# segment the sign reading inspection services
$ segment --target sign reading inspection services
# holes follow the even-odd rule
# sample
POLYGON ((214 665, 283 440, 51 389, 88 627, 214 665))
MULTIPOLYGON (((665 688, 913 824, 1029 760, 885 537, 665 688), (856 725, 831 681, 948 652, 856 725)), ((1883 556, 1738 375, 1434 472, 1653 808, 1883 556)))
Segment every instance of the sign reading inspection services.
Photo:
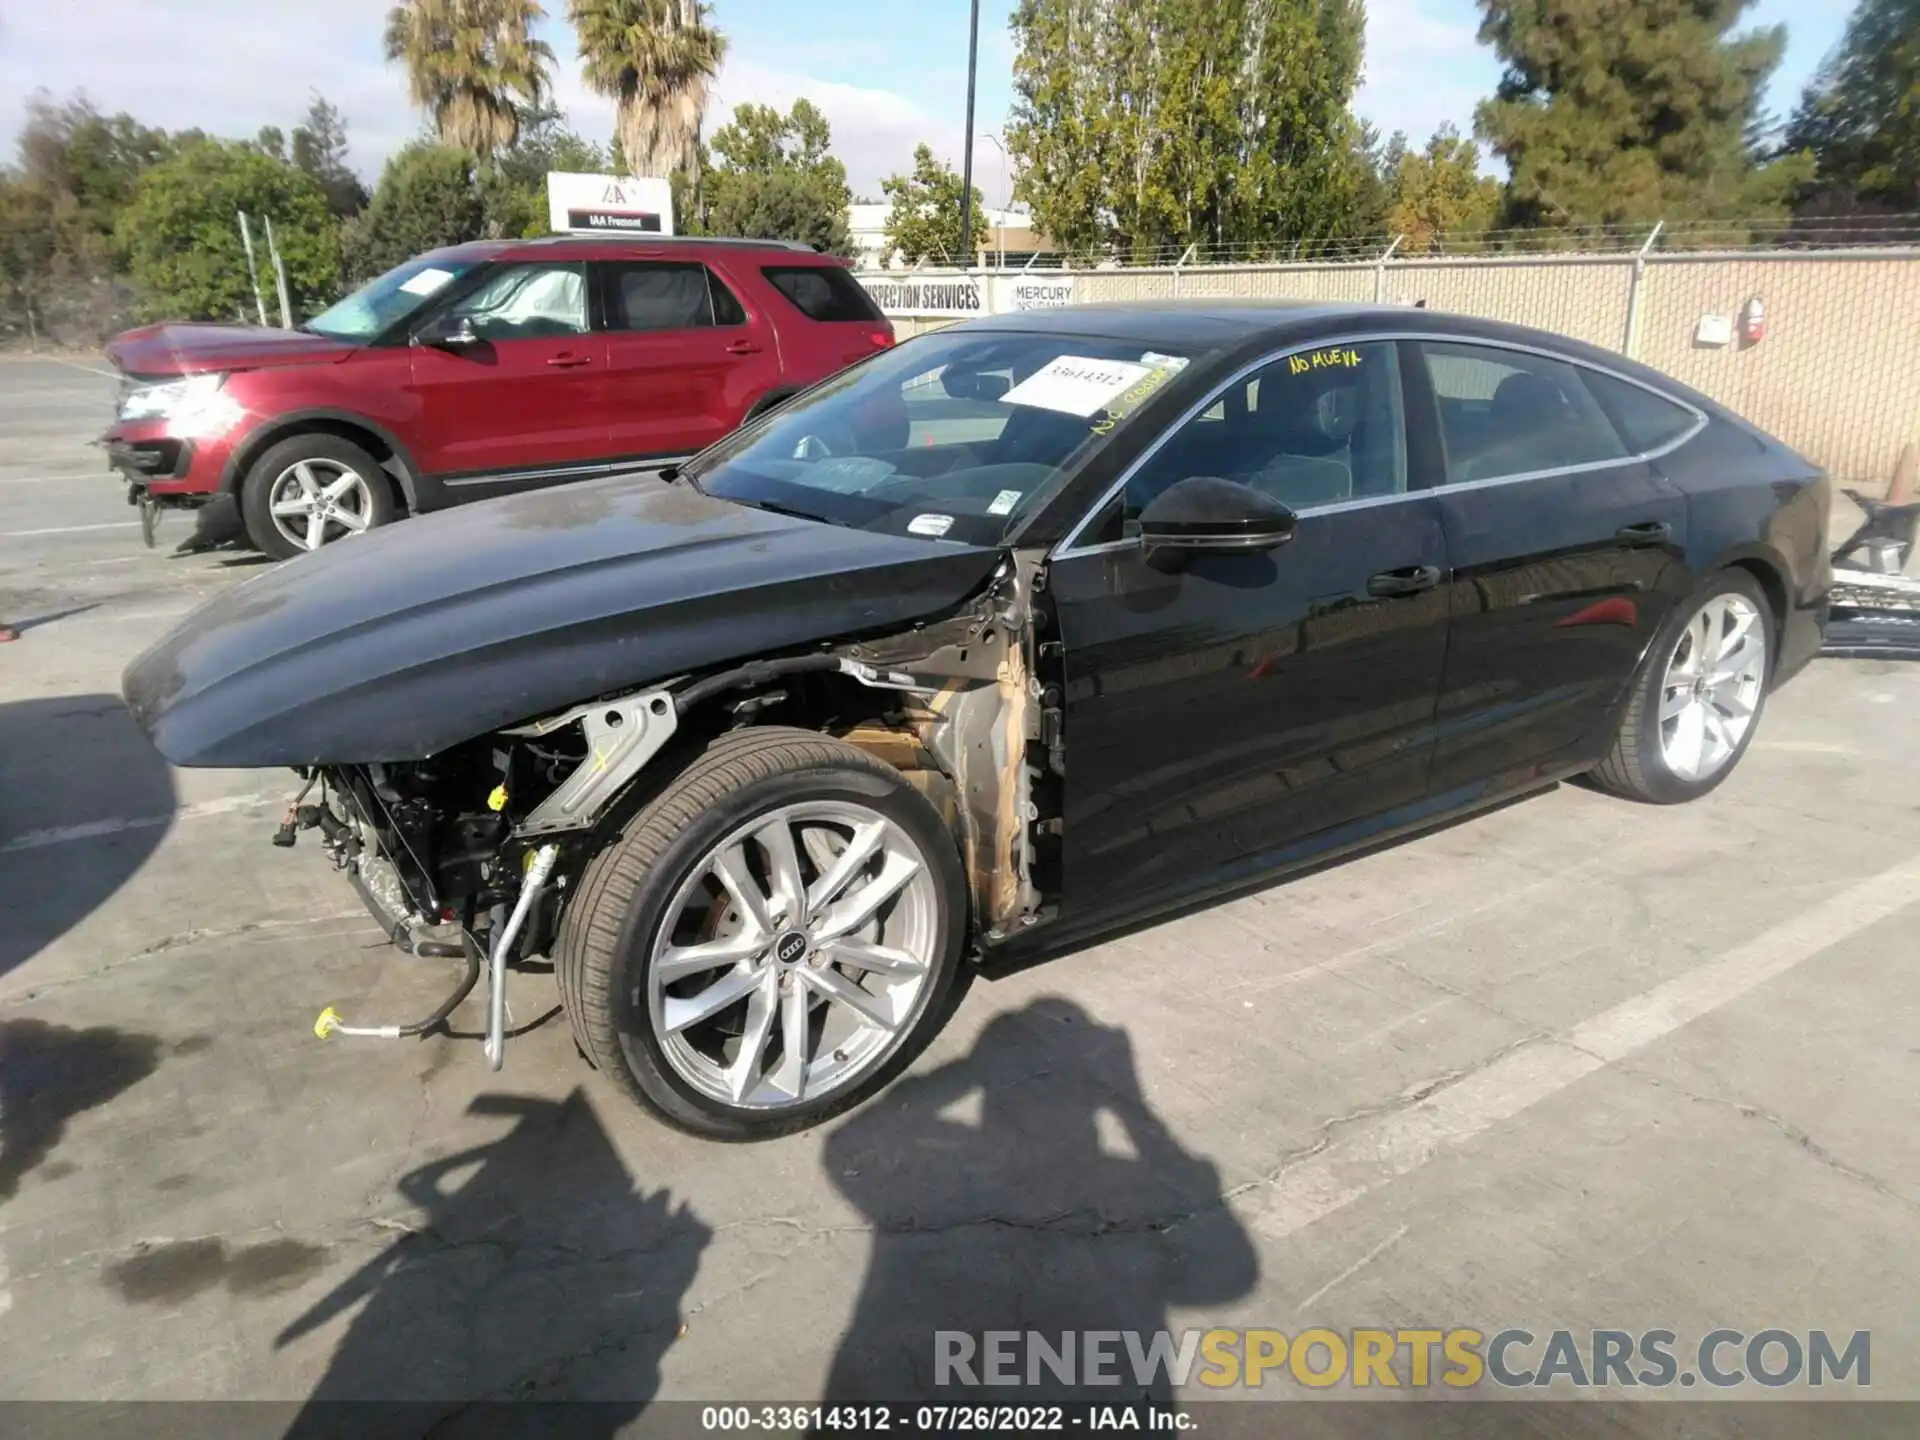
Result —
POLYGON ((671 188, 667 180, 657 178, 549 172, 547 176, 551 230, 561 233, 616 233, 673 235, 671 188))
POLYGON ((963 317, 981 314, 984 310, 980 287, 976 280, 961 275, 896 281, 862 277, 861 283, 884 314, 908 316, 944 316, 963 317))

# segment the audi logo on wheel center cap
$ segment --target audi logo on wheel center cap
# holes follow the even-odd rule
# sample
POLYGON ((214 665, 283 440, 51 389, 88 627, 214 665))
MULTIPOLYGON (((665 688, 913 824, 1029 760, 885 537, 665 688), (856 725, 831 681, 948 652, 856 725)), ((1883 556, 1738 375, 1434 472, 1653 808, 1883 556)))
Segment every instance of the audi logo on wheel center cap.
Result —
POLYGON ((774 948, 774 957, 779 963, 790 965, 796 963, 806 955, 809 945, 807 937, 799 931, 789 931, 779 937, 774 948))

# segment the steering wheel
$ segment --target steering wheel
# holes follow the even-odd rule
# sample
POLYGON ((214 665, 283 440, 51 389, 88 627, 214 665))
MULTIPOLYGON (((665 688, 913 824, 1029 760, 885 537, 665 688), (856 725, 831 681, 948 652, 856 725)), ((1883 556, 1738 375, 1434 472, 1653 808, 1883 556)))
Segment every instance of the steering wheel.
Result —
POLYGON ((792 456, 794 460, 809 461, 816 461, 832 457, 833 452, 823 438, 811 433, 802 437, 795 445, 792 456))

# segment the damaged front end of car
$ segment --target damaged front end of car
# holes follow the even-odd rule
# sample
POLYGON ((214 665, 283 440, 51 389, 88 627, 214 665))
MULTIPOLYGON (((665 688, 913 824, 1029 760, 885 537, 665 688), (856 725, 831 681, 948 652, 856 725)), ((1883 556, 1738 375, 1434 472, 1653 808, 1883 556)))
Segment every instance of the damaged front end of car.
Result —
POLYGON ((901 772, 945 820, 963 862, 975 948, 989 947, 1044 922, 1058 893, 1060 786, 1064 770, 1058 661, 1039 557, 1006 556, 985 589, 953 613, 899 630, 746 661, 587 701, 405 763, 302 766, 303 786, 274 840, 282 846, 311 831, 396 946, 412 954, 463 959, 466 970, 451 994, 425 1019, 407 1024, 353 1024, 329 1006, 315 1032, 397 1038, 433 1031, 487 976, 486 1056, 492 1069, 504 1063, 507 976, 515 959, 549 953, 584 869, 699 753, 725 733, 760 723, 807 729, 859 747, 901 772))

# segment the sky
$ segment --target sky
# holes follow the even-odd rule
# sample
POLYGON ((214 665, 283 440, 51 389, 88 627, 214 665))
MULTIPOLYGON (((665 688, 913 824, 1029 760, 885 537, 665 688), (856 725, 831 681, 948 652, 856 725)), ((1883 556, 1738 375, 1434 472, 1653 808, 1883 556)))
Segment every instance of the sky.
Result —
MULTIPOLYGON (((104 111, 128 110, 145 123, 245 138, 269 123, 289 129, 302 115, 309 89, 318 87, 348 117, 353 166, 372 180, 386 156, 421 130, 422 117, 407 104, 403 76, 380 57, 384 0, 0 0, 0 152, 10 151, 29 94, 42 87, 59 97, 82 90, 104 111)), ((804 95, 826 112, 856 197, 878 198, 881 177, 909 169, 915 144, 924 140, 958 168, 964 141, 968 0, 916 0, 905 19, 897 2, 846 0, 832 7, 794 5, 790 0, 717 0, 717 21, 731 42, 707 121, 711 132, 743 101, 786 106, 804 95)), ((1404 129, 1416 145, 1447 120, 1470 135, 1474 105, 1493 90, 1500 70, 1492 53, 1475 40, 1479 14, 1473 0, 1369 0, 1366 61, 1354 109, 1386 133, 1404 129)), ((1004 202, 1007 169, 995 141, 1009 111, 1013 54, 1006 0, 982 3, 976 124, 974 140, 976 181, 990 205, 1004 202)), ((1766 105, 1784 117, 1845 27, 1847 0, 1757 0, 1749 23, 1788 26, 1787 56, 1770 84, 1766 105)), ((563 0, 547 0, 546 36, 558 55, 557 96, 578 131, 602 143, 612 135, 612 105, 583 88, 563 0)))

